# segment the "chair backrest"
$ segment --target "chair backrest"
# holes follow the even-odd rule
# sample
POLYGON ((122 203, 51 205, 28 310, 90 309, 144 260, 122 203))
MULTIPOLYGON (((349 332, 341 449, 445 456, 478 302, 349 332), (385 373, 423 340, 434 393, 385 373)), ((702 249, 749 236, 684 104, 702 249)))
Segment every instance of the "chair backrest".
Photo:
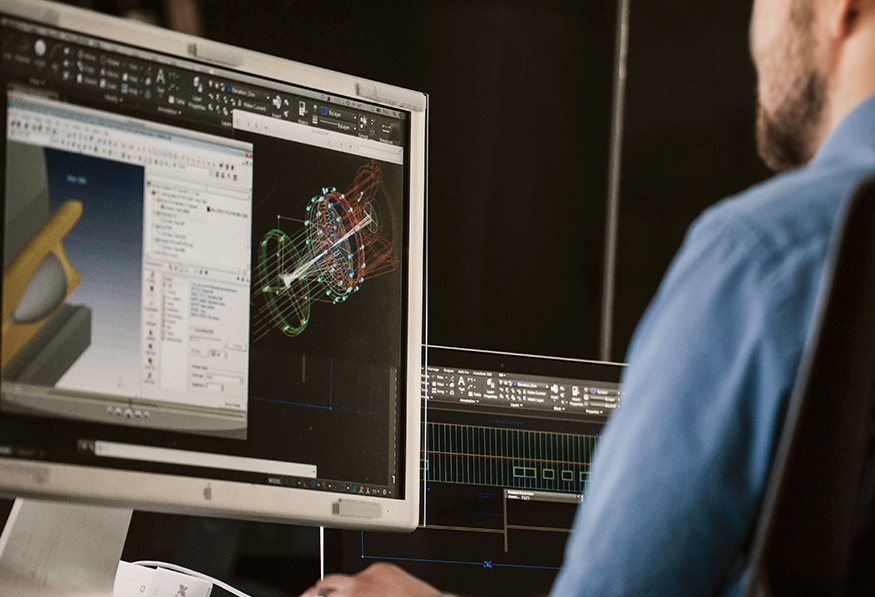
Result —
MULTIPOLYGON (((806 349, 789 406, 752 544, 747 595, 756 596, 863 594, 852 583, 852 563, 861 528, 870 523, 871 473, 875 403, 875 176, 860 185, 849 201, 833 242, 827 292, 819 320, 806 349)), ((867 567, 875 570, 875 562, 868 562, 867 567)))

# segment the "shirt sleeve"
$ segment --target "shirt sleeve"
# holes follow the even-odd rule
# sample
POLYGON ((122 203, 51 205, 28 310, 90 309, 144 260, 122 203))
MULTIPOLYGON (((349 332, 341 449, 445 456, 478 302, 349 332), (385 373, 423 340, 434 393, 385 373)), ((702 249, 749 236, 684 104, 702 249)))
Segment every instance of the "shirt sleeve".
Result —
POLYGON ((597 447, 590 486, 577 515, 562 570, 551 593, 556 597, 600 595, 711 595, 724 582, 750 530, 769 465, 769 459, 798 365, 819 283, 823 246, 800 247, 786 255, 772 248, 747 226, 717 217, 705 218, 693 227, 636 332, 629 353, 629 365, 623 380, 624 402, 612 416, 597 447))

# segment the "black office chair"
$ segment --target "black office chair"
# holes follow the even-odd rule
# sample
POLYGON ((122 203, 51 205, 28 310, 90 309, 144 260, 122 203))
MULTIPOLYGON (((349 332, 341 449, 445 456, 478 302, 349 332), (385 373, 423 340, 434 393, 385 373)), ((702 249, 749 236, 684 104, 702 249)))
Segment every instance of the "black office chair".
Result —
POLYGON ((871 595, 875 594, 875 521, 872 511, 875 482, 872 467, 875 402, 875 176, 862 184, 850 199, 833 245, 828 294, 814 337, 805 353, 789 407, 753 540, 746 593, 749 597, 871 595))

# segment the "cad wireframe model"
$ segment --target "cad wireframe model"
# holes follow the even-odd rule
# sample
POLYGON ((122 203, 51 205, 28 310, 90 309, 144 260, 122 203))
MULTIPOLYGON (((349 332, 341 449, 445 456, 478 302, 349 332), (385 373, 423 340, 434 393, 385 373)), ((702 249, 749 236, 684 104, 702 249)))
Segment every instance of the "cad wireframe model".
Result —
MULTIPOLYGON (((302 333, 310 321, 312 301, 320 300, 335 304, 344 302, 362 287, 364 280, 395 270, 400 262, 393 248, 395 237, 395 218, 378 164, 372 161, 359 168, 349 189, 342 194, 334 188, 322 188, 322 194, 311 199, 306 208, 306 216, 301 227, 292 237, 279 229, 279 221, 284 218, 278 215, 278 228, 269 231, 261 240, 258 264, 258 292, 264 297, 265 307, 273 324, 288 336, 295 337, 302 333)), ((256 341, 267 330, 256 330, 256 341)))

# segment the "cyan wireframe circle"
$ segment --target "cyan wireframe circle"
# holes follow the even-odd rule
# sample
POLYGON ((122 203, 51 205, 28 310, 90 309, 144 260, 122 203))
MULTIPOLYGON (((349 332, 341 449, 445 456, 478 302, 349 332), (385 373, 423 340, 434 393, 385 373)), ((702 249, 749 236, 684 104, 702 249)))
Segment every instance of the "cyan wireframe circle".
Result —
POLYGON ((358 289, 364 276, 365 250, 361 230, 361 211, 358 206, 351 205, 343 195, 335 191, 313 199, 308 210, 308 237, 319 275, 318 281, 324 283, 326 287, 325 295, 335 302, 345 301, 347 296, 358 289))

